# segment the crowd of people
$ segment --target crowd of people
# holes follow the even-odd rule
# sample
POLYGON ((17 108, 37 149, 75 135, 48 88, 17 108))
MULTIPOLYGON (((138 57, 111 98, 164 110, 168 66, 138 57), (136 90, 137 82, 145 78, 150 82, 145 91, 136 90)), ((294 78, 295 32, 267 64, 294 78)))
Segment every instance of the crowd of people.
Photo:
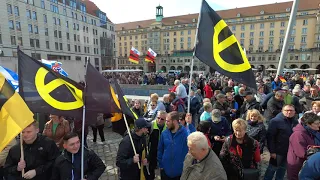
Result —
POLYGON ((235 82, 231 78, 217 77, 207 78, 200 75, 197 81, 193 80, 190 93, 188 79, 175 80, 174 84, 169 93, 164 95, 161 102, 157 94, 152 94, 148 102, 142 105, 140 101, 132 100, 132 110, 141 117, 135 121, 133 133, 133 143, 137 151, 136 155, 127 134, 120 144, 116 163, 119 168, 120 179, 154 179, 156 170, 160 168, 160 175, 163 180, 223 179, 234 180, 254 180, 259 179, 270 180, 274 178, 278 180, 284 179, 286 174, 288 180, 320 179, 320 154, 319 150, 320 146, 320 93, 320 78, 313 76, 287 75, 276 79, 273 75, 263 78, 258 74, 257 79, 258 91, 235 82), (260 168, 262 152, 270 154, 269 164, 263 175, 260 168), (186 113, 188 97, 190 95, 190 113, 186 113), (137 163, 141 164, 142 170, 138 168, 137 163))

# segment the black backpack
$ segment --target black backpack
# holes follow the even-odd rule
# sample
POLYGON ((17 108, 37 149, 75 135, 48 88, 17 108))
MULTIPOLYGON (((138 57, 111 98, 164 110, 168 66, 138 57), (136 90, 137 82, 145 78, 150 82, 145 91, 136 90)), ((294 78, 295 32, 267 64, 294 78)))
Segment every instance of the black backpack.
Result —
POLYGON ((299 175, 301 171, 304 167, 309 158, 314 154, 318 152, 320 152, 320 146, 311 145, 307 147, 306 155, 306 159, 303 163, 303 165, 299 173, 299 175))

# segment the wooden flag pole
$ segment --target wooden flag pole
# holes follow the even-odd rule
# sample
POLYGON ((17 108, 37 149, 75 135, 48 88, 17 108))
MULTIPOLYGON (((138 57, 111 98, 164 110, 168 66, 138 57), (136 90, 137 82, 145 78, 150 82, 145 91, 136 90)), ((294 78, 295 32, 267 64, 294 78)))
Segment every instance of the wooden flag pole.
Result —
MULTIPOLYGON (((133 141, 131 134, 131 132, 127 122, 126 116, 124 113, 123 115, 126 126, 129 136, 133 149, 135 155, 137 155, 137 154, 133 141)), ((141 169, 140 162, 138 162, 138 166, 140 170, 141 169)))
MULTIPOLYGON (((24 160, 24 155, 23 146, 23 142, 22 133, 20 133, 20 146, 21 156, 20 160, 24 160)), ((25 172, 24 168, 23 170, 22 168, 22 178, 24 176, 25 172)))

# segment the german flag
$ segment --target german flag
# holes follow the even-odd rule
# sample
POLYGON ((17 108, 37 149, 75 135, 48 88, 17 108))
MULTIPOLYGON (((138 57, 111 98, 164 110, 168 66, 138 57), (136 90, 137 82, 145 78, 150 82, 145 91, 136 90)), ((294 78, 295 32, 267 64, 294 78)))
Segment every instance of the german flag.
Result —
POLYGON ((221 18, 208 4, 205 0, 203 1, 199 18, 198 38, 198 42, 195 48, 195 54, 198 59, 220 73, 231 78, 236 81, 243 84, 256 89, 256 84, 254 75, 250 64, 242 48, 234 35, 230 30, 227 24, 221 18))
POLYGON ((150 47, 149 49, 146 56, 145 60, 146 62, 155 63, 155 59, 157 55, 157 53, 155 53, 150 47))
POLYGON ((139 63, 139 59, 140 53, 138 50, 133 47, 132 47, 130 51, 129 61, 133 63, 138 64, 139 63))
POLYGON ((279 80, 283 83, 287 82, 285 78, 283 76, 279 76, 279 80))
POLYGON ((18 50, 19 93, 22 97, 32 112, 60 115, 63 116, 78 118, 82 119, 83 97, 83 91, 84 87, 70 79, 53 71, 53 70, 44 65, 40 62, 27 55, 19 49, 18 50))
POLYGON ((12 87, 6 80, 4 76, 0 72, 0 152, 24 129, 34 121, 33 117, 33 113, 31 112, 26 104, 20 96, 12 87))

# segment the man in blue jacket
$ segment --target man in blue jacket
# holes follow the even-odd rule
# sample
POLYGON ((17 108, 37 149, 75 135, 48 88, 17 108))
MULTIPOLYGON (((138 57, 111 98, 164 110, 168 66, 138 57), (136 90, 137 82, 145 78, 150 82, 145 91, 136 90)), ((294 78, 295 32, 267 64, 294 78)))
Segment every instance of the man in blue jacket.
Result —
POLYGON ((275 118, 271 119, 267 134, 267 143, 270 154, 270 158, 269 165, 265 173, 264 180, 272 180, 274 175, 275 174, 277 180, 281 180, 285 177, 287 162, 287 156, 289 144, 289 139, 293 131, 293 127, 295 127, 298 123, 295 117, 295 107, 292 105, 286 105, 282 107, 282 112, 278 114, 275 118))
POLYGON ((183 164, 185 157, 188 152, 187 139, 188 133, 186 129, 179 124, 179 112, 173 111, 167 115, 166 119, 166 123, 167 129, 162 132, 159 143, 158 148, 158 159, 159 165, 161 172, 161 180, 179 180, 183 170, 183 164))

